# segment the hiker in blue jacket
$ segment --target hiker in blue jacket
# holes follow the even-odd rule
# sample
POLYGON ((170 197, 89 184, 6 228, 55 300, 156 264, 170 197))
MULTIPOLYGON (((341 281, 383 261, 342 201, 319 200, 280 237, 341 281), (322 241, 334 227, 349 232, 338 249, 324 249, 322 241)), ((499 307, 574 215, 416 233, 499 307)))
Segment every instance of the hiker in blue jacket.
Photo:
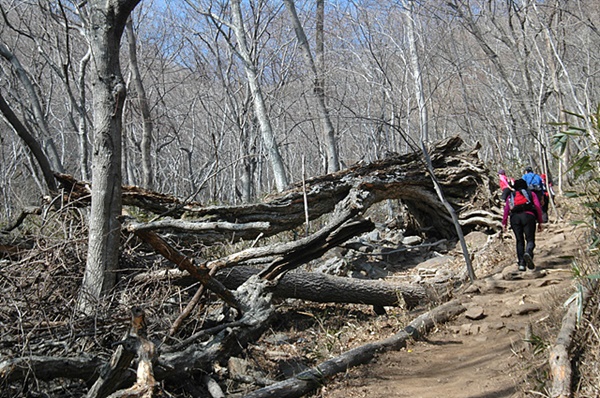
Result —
POLYGON ((534 172, 532 166, 527 166, 524 171, 522 178, 527 184, 529 190, 537 191, 538 190, 543 190, 544 185, 541 176, 534 172))
MULTIPOLYGON (((524 171, 522 178, 527 184, 527 189, 535 193, 541 205, 542 209, 547 209, 546 203, 546 198, 545 194, 546 188, 543 180, 541 176, 534 172, 532 166, 527 166, 524 171)), ((548 219, 546 211, 543 211, 542 218, 546 223, 548 219)))

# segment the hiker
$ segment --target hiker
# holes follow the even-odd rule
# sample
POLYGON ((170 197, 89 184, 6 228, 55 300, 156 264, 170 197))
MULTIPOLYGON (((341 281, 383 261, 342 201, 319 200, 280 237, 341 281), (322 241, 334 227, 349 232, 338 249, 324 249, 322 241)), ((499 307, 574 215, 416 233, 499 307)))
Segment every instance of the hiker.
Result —
POLYGON ((532 166, 527 166, 524 171, 522 178, 527 184, 527 189, 534 192, 537 196, 541 206, 542 210, 542 217, 544 223, 548 221, 547 211, 548 207, 547 199, 545 194, 546 190, 545 184, 541 176, 534 172, 532 166))
POLYGON ((551 197, 554 198, 555 194, 553 189, 553 185, 552 180, 548 180, 546 174, 541 174, 540 176, 543 182, 545 188, 544 192, 545 198, 544 197, 544 202, 542 205, 542 210, 547 216, 549 202, 551 197))
POLYGON ((528 186, 527 190, 528 189, 534 191, 542 191, 544 188, 544 183, 540 175, 534 172, 532 166, 528 166, 524 169, 524 173, 522 178, 528 186))
POLYGON ((514 183, 514 179, 510 178, 506 176, 505 170, 501 169, 498 171, 499 181, 499 185, 502 193, 501 197, 502 201, 505 201, 506 199, 510 194, 513 190, 512 186, 514 183))
POLYGON ((510 223, 516 239, 516 249, 518 261, 518 267, 519 271, 525 271, 526 267, 532 271, 535 267, 533 260, 535 244, 536 222, 538 231, 542 232, 542 214, 540 202, 537 196, 527 189, 527 183, 522 179, 517 179, 513 186, 514 190, 505 202, 504 213, 502 222, 503 230, 506 233, 507 226, 507 222, 510 216, 510 223))

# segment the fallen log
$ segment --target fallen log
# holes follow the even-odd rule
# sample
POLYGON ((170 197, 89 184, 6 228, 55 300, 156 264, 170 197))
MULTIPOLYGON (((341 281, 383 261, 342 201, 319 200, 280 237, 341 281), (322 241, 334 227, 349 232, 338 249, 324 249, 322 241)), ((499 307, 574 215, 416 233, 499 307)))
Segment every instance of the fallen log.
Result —
POLYGON ((225 395, 220 387, 216 381, 212 378, 206 375, 202 377, 202 379, 206 386, 212 398, 225 398, 225 395))
MULTIPOLYGON (((403 304, 410 309, 429 295, 428 288, 421 285, 388 286, 380 282, 349 280, 331 282, 333 277, 317 275, 317 279, 296 281, 287 287, 285 281, 303 273, 289 272, 373 227, 373 222, 361 218, 372 205, 386 199, 400 199, 408 206, 417 210, 415 217, 442 237, 455 234, 451 220, 434 193, 428 173, 424 170, 420 152, 401 156, 394 155, 369 165, 358 165, 338 173, 312 179, 285 192, 268 198, 267 202, 241 206, 204 207, 199 203, 189 203, 169 196, 133 188, 124 191, 124 203, 152 211, 164 218, 142 225, 134 232, 180 268, 186 270, 227 303, 238 308, 240 317, 219 329, 211 329, 208 335, 195 335, 178 351, 179 346, 164 347, 152 369, 154 376, 145 370, 145 380, 173 380, 198 372, 241 352, 248 343, 256 340, 270 324, 270 319, 274 311, 270 296, 278 291, 301 292, 306 299, 314 299, 315 291, 331 300, 346 302, 350 300, 380 306, 403 304), (265 237, 305 225, 307 213, 309 221, 326 215, 327 225, 308 237, 286 244, 257 248, 230 256, 224 261, 216 260, 212 262, 189 257, 168 243, 166 235, 171 234, 180 244, 186 236, 193 236, 196 242, 205 243, 254 239, 260 236, 265 237), (210 275, 211 270, 224 266, 259 264, 264 265, 259 275, 245 276, 246 280, 235 292, 210 275), (349 289, 354 289, 354 299, 349 299, 349 289)), ((456 210, 465 211, 489 199, 490 183, 486 178, 485 168, 474 154, 459 151, 462 140, 455 138, 439 144, 432 152, 432 164, 449 201, 456 210)), ((82 378, 88 382, 97 378, 100 367, 97 359, 83 357, 79 359, 27 357, 19 361, 0 363, 0 382, 4 383, 11 377, 26 379, 35 371, 35 376, 40 380, 62 377, 82 378), (50 369, 52 364, 70 363, 59 370, 50 369)), ((72 205, 87 205, 89 201, 89 184, 71 181, 71 185, 62 185, 72 205)), ((416 326, 405 330, 407 336, 419 332, 416 326)), ((388 346, 381 343, 374 346, 383 349, 388 346)), ((351 365, 356 360, 348 358, 346 362, 351 365)))
MULTIPOLYGON (((351 211, 343 207, 341 211, 335 215, 330 223, 315 233, 298 241, 282 245, 261 248, 257 250, 248 250, 243 253, 252 252, 251 256, 240 254, 236 255, 237 260, 254 258, 258 255, 266 256, 270 262, 260 273, 261 278, 268 280, 274 280, 287 272, 323 255, 330 249, 339 245, 358 234, 372 230, 375 225, 369 220, 359 219, 351 220, 359 210, 360 206, 355 206, 351 211)), ((239 309, 240 305, 226 288, 216 279, 210 276, 210 272, 205 264, 196 265, 194 259, 184 255, 170 245, 154 231, 138 228, 139 224, 124 217, 124 229, 134 233, 145 242, 152 246, 155 250, 180 268, 186 271, 230 305, 239 309)), ((230 265, 232 260, 228 259, 227 261, 212 261, 212 268, 230 265)))
MULTIPOLYGON (((144 362, 141 368, 138 367, 139 391, 145 386, 150 386, 153 379, 159 380, 181 378, 198 369, 208 369, 216 362, 226 362, 230 357, 239 355, 250 342, 256 341, 269 326, 275 310, 271 303, 272 294, 264 291, 265 286, 268 282, 254 276, 233 292, 240 303, 243 316, 234 324, 229 324, 210 335, 209 341, 197 341, 181 351, 174 351, 168 345, 163 346, 163 351, 154 362, 149 359, 154 355, 152 349, 147 345, 138 351, 143 341, 143 336, 130 335, 116 345, 134 354, 122 359, 120 355, 115 355, 116 361, 107 364, 97 357, 82 356, 74 358, 41 356, 28 356, 0 361, 0 384, 24 380, 34 374, 37 380, 48 381, 60 378, 71 379, 80 379, 88 382, 97 379, 97 387, 90 391, 90 396, 105 397, 119 386, 119 374, 130 378, 130 373, 125 374, 120 371, 127 367, 126 363, 136 354, 141 356, 144 362)), ((143 323, 138 323, 134 316, 132 327, 143 327, 143 323)))
POLYGON ((83 356, 74 358, 66 357, 32 356, 13 358, 4 360, 0 362, 0 381, 3 383, 9 383, 15 381, 23 380, 29 375, 33 373, 37 379, 47 381, 62 377, 66 377, 74 379, 91 380, 97 374, 98 368, 102 363, 101 359, 97 357, 83 356))
POLYGON ((177 266, 178 268, 187 272, 196 279, 230 305, 235 308, 241 308, 241 305, 236 300, 232 293, 223 286, 214 278, 210 274, 210 270, 208 270, 204 264, 196 265, 193 258, 188 257, 170 245, 161 237, 153 231, 143 230, 139 230, 135 232, 138 237, 155 249, 155 250, 177 266))
POLYGON ((129 388, 115 392, 107 397, 110 398, 150 398, 154 395, 154 391, 157 385, 154 375, 152 363, 156 354, 155 345, 150 341, 142 337, 138 336, 134 349, 138 358, 138 362, 136 376, 136 383, 129 388))
POLYGON ((258 339, 270 325, 275 310, 271 303, 272 295, 264 290, 267 282, 254 275, 234 292, 238 301, 242 306, 242 317, 233 325, 211 335, 209 341, 195 343, 180 351, 174 351, 168 346, 163 346, 163 351, 157 359, 154 370, 157 380, 177 377, 196 369, 208 369, 215 363, 224 362, 231 357, 239 354, 249 343, 258 339))
MULTIPOLYGON (((211 268, 229 266, 263 256, 271 262, 258 273, 261 278, 268 280, 279 279, 274 288, 280 295, 322 302, 338 302, 370 304, 380 309, 385 306, 404 306, 411 309, 428 298, 435 297, 432 290, 419 285, 401 285, 393 286, 374 281, 362 281, 319 275, 307 276, 301 279, 296 276, 286 276, 287 272, 323 255, 326 251, 343 243, 355 235, 371 230, 375 226, 370 220, 350 219, 362 209, 360 195, 354 193, 341 202, 331 222, 319 231, 298 241, 285 244, 246 250, 223 259, 210 262, 211 268)), ((135 233, 156 248, 167 246, 165 242, 154 232, 138 228, 139 223, 127 222, 124 228, 135 233), (160 246, 151 242, 159 240, 160 246)), ((222 274, 229 282, 228 288, 235 289, 256 272, 252 268, 242 271, 232 271, 222 274)), ((173 255, 174 249, 163 249, 159 251, 182 269, 193 270, 193 267, 183 265, 192 260, 173 255)))
MULTIPOLYGON (((381 281, 340 277, 318 273, 304 272, 285 273, 270 290, 276 298, 292 298, 324 303, 350 303, 380 306, 401 306, 407 309, 411 309, 422 303, 436 300, 445 295, 445 286, 436 287, 420 284, 396 283, 392 284, 381 281)), ((250 267, 237 267, 219 271, 215 277, 230 289, 235 289, 251 276, 257 274, 260 270, 250 267)))
POLYGON ((128 379, 132 377, 129 367, 135 356, 135 338, 128 337, 119 343, 109 362, 102 367, 98 378, 88 392, 85 398, 104 398, 116 390, 128 379))
MULTIPOLYGON (((284 274, 276 283, 268 288, 275 298, 290 298, 322 303, 343 303, 362 304, 378 306, 400 306, 410 310, 422 303, 433 301, 443 301, 449 294, 450 288, 444 284, 434 284, 436 285, 405 283, 393 283, 377 280, 350 278, 297 270, 284 274)), ((167 280, 171 283, 183 286, 190 286, 198 281, 179 270, 171 269, 136 275, 133 280, 138 283, 146 283, 167 280)), ((229 289, 235 289, 252 276, 261 272, 258 268, 247 266, 240 266, 221 270, 214 277, 229 289)))
MULTIPOLYGON (((160 193, 135 186, 124 185, 122 188, 122 201, 123 205, 135 206, 148 211, 158 214, 167 215, 172 214, 180 214, 185 208, 185 206, 201 206, 201 203, 183 201, 171 195, 160 193)), ((91 201, 91 183, 84 181, 78 181, 71 175, 55 172, 54 177, 58 182, 61 189, 63 201, 68 204, 79 207, 85 207, 90 205, 91 201)))
POLYGON ((0 234, 6 234, 15 229, 23 223, 27 216, 32 214, 37 215, 42 213, 42 207, 35 207, 31 206, 29 207, 25 207, 14 221, 7 226, 0 230, 0 234))
POLYGON ((591 290, 580 285, 582 290, 580 300, 572 300, 566 313, 563 318, 561 328, 554 344, 549 353, 549 363, 552 382, 551 393, 552 398, 571 398, 572 371, 570 353, 577 324, 578 314, 581 308, 585 308, 591 294, 591 290))
MULTIPOLYGON (((374 222, 364 219, 352 219, 358 211, 358 205, 353 212, 343 211, 325 226, 318 231, 306 237, 295 241, 260 247, 246 249, 222 258, 206 262, 203 266, 211 270, 247 264, 265 264, 272 269, 265 270, 265 279, 273 279, 279 274, 283 273, 287 270, 292 269, 318 258, 331 249, 362 233, 370 231, 374 228, 374 222)), ((145 225, 125 220, 124 229, 141 236, 144 240, 149 241, 144 235, 149 234, 157 236, 155 232, 140 227, 145 225)))
POLYGON ((291 378, 281 382, 259 389, 244 396, 244 398, 265 398, 269 397, 288 398, 300 397, 326 384, 328 378, 338 373, 347 371, 348 369, 368 362, 378 353, 402 348, 409 338, 417 338, 429 332, 436 324, 445 322, 455 316, 465 311, 465 307, 457 301, 450 301, 418 317, 400 332, 388 338, 371 343, 352 349, 337 357, 326 361, 309 370, 302 372, 291 378))
MULTIPOLYGON (((110 360, 101 370, 98 378, 89 390, 85 398, 104 398, 108 396, 112 396, 115 392, 126 380, 131 378, 132 374, 129 370, 130 365, 137 354, 140 363, 138 366, 138 381, 135 385, 141 385, 140 389, 145 389, 150 376, 147 376, 148 368, 149 361, 154 358, 154 344, 145 339, 146 330, 147 326, 145 313, 142 308, 138 306, 131 308, 131 317, 130 328, 128 332, 121 341, 112 345, 117 347, 110 360)), ((116 395, 122 397, 127 395, 116 395)), ((137 391, 137 388, 132 391, 137 391)))

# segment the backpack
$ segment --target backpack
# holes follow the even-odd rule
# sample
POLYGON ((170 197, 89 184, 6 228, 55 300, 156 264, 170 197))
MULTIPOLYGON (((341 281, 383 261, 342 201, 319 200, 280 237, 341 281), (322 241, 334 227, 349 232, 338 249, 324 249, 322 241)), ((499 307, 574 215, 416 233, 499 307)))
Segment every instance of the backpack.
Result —
POLYGON ((546 191, 545 187, 542 182, 542 184, 534 184, 528 185, 528 190, 533 191, 541 191, 545 192, 546 191))
POLYGON ((532 173, 527 173, 522 177, 524 181, 525 180, 528 185, 528 190, 531 191, 541 191, 545 192, 546 190, 544 183, 542 179, 538 174, 532 173))
POLYGON ((535 212, 535 206, 532 199, 531 194, 528 190, 522 189, 520 191, 516 191, 512 192, 509 198, 509 202, 510 214, 523 212, 527 211, 531 211, 535 212))

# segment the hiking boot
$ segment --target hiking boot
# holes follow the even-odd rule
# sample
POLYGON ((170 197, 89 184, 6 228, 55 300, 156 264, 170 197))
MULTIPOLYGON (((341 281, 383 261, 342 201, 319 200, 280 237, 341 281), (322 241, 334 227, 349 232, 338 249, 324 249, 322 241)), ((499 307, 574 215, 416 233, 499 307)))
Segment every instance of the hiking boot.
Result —
POLYGON ((525 265, 521 264, 518 265, 518 270, 520 271, 524 271, 526 270, 525 265))
POLYGON ((533 270, 535 267, 532 256, 528 253, 525 253, 523 256, 524 261, 528 269, 533 270))

